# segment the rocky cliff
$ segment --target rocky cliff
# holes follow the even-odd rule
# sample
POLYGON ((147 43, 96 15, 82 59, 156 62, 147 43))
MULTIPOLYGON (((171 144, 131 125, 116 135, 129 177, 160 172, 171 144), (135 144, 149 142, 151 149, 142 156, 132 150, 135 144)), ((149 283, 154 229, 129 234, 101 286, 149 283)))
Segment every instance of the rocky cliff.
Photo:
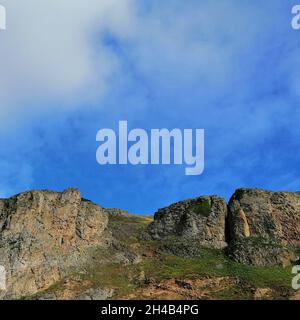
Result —
MULTIPOLYGON (((148 236, 155 240, 177 235, 178 239, 188 238, 197 240, 196 245, 208 246, 217 249, 228 246, 227 250, 230 257, 236 261, 248 264, 265 266, 270 265, 288 265, 298 259, 294 252, 300 247, 300 193, 274 192, 255 189, 240 189, 235 192, 227 205, 224 199, 214 196, 202 197, 177 203, 166 208, 159 210, 154 217, 154 222, 148 227, 148 236)), ((189 241, 189 247, 193 246, 189 241)))
POLYGON ((217 248, 222 248, 226 246, 225 231, 225 227, 227 211, 227 205, 225 200, 217 196, 205 196, 176 203, 166 208, 161 209, 154 215, 154 222, 149 226, 148 231, 150 238, 157 240, 173 235, 183 237, 187 239, 197 239, 200 245, 217 248))
POLYGON ((61 193, 46 191, 38 191, 26 192, 5 200, 0 200, 0 264, 6 268, 6 281, 7 291, 2 292, 2 298, 16 298, 28 295, 47 288, 64 277, 67 273, 85 263, 89 258, 89 250, 98 246, 106 246, 110 240, 109 235, 105 232, 108 221, 107 213, 101 207, 82 199, 79 190, 69 189, 61 193))
POLYGON ((274 192, 255 189, 240 189, 235 192, 228 203, 218 196, 204 196, 179 202, 160 210, 152 217, 136 216, 119 209, 106 209, 82 198, 79 191, 75 189, 69 189, 63 192, 41 191, 25 192, 8 199, 0 199, 0 265, 6 269, 6 290, 0 290, 0 299, 20 298, 39 299, 104 299, 112 297, 126 299, 143 297, 154 298, 190 299, 235 297, 254 298, 267 296, 271 298, 299 297, 290 291, 291 270, 282 266, 287 266, 297 261, 300 244, 300 193, 274 192))
POLYGON ((257 189, 240 189, 235 192, 230 200, 228 214, 230 238, 230 253, 233 258, 240 262, 258 265, 276 265, 280 264, 287 265, 292 261, 296 260, 296 256, 294 252, 300 245, 300 193, 280 192, 274 192, 257 189))
POLYGON ((274 192, 257 189, 238 189, 233 195, 229 203, 229 215, 230 235, 231 239, 236 240, 243 239, 249 237, 257 237, 277 239, 284 246, 300 246, 300 193, 280 192, 274 192))

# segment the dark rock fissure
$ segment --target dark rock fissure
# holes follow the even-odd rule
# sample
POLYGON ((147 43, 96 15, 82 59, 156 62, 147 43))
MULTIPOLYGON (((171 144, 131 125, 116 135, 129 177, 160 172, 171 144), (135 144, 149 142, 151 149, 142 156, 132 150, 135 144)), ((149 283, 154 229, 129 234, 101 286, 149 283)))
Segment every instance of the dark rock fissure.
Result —
POLYGON ((170 236, 176 236, 182 239, 194 240, 199 245, 216 249, 225 248, 231 258, 238 262, 255 265, 267 266, 278 265, 288 265, 297 260, 294 252, 300 245, 300 200, 299 193, 285 192, 274 192, 257 189, 237 189, 228 202, 217 196, 206 196, 180 202, 159 210, 155 215, 154 222, 148 227, 148 239, 162 240, 170 236))
POLYGON ((229 207, 227 204, 227 214, 225 218, 225 241, 228 245, 229 244, 231 240, 230 233, 230 228, 229 217, 228 213, 229 211, 229 207))

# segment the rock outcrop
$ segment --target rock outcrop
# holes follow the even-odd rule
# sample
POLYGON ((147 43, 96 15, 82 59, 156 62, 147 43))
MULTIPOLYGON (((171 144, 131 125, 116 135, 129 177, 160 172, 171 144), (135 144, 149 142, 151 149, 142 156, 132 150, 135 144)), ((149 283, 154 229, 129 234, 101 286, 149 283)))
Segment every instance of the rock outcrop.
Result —
POLYGON ((161 252, 167 252, 179 257, 205 259, 205 251, 213 252, 225 259, 222 251, 211 250, 202 248, 224 249, 230 258, 241 263, 261 266, 288 265, 298 259, 295 253, 300 247, 300 193, 274 192, 255 189, 240 189, 235 192, 228 205, 225 200, 217 196, 205 196, 176 203, 160 210, 155 214, 153 223, 151 218, 135 216, 118 209, 106 209, 82 198, 79 191, 75 189, 69 189, 61 193, 49 191, 37 191, 25 192, 8 199, 0 199, 0 267, 6 271, 6 290, 1 291, 3 274, 0 274, 0 299, 34 298, 38 292, 40 299, 104 299, 112 296, 114 287, 105 287, 106 279, 113 265, 118 265, 112 277, 118 276, 126 265, 139 264, 144 258, 150 260, 161 252), (151 247, 151 243, 139 242, 141 233, 144 239, 158 241, 150 251, 147 246, 151 247))
POLYGON ((1 298, 19 298, 45 289, 60 280, 67 274, 88 261, 91 250, 96 247, 109 245, 110 237, 106 231, 108 216, 105 210, 99 206, 82 199, 79 191, 75 189, 68 189, 62 193, 47 191, 35 191, 23 193, 9 199, 0 200, 0 265, 4 266, 6 271, 6 292, 0 292, 1 298))
POLYGON ((229 218, 230 248, 231 255, 236 261, 258 265, 272 265, 281 264, 285 265, 296 259, 292 249, 300 246, 300 193, 278 192, 274 192, 256 189, 239 189, 233 195, 229 203, 228 220, 229 218))
POLYGON ((297 260, 296 256, 293 250, 282 245, 275 239, 259 237, 250 237, 242 239, 229 242, 228 253, 230 258, 236 261, 247 265, 264 266, 289 266, 292 262, 297 260))
POLYGON ((183 247, 186 255, 190 255, 194 252, 199 253, 198 246, 206 246, 218 249, 219 248, 229 247, 227 251, 231 258, 241 263, 264 266, 287 265, 296 260, 295 249, 300 248, 300 193, 278 192, 273 192, 256 189, 238 189, 233 195, 227 207, 225 200, 216 196, 201 197, 177 203, 158 211, 154 217, 154 221, 148 228, 148 237, 155 240, 167 238, 173 236, 181 237, 174 241, 182 246, 174 245, 174 249, 168 242, 167 247, 169 251, 178 253, 178 247, 183 247), (189 244, 189 250, 187 250, 186 242, 182 242, 182 238, 196 240, 189 244))
POLYGON ((154 222, 148 227, 148 234, 150 238, 156 240, 165 238, 171 236, 179 236, 188 239, 196 239, 201 245, 216 248, 222 248, 226 246, 225 229, 227 210, 227 205, 225 200, 217 196, 205 196, 176 203, 166 208, 161 209, 154 215, 154 222))
POLYGON ((233 195, 229 203, 229 214, 230 236, 232 240, 236 240, 251 237, 257 236, 265 238, 273 238, 277 239, 285 246, 300 246, 300 193, 278 192, 274 192, 255 189, 238 189, 233 195))

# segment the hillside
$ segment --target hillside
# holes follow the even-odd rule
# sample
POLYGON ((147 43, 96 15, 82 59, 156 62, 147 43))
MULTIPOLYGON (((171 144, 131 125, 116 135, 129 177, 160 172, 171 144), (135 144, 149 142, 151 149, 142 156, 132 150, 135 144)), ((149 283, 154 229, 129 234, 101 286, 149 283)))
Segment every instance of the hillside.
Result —
POLYGON ((152 217, 132 215, 119 209, 106 209, 82 198, 79 191, 75 189, 69 189, 62 193, 47 191, 35 191, 23 193, 9 199, 0 200, 0 265, 5 266, 7 273, 7 290, 1 292, 2 299, 92 299, 96 300, 109 299, 300 299, 300 294, 291 287, 292 275, 291 270, 293 264, 297 263, 299 246, 300 196, 296 193, 274 193, 267 191, 252 189, 240 189, 233 196, 228 205, 222 198, 215 196, 201 197, 180 202, 160 210, 152 217))

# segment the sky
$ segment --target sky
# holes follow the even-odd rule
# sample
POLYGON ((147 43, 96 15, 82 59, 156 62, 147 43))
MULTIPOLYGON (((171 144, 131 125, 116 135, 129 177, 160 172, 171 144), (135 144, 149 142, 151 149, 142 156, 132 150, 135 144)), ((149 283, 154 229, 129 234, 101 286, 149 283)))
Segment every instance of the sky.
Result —
POLYGON ((254 187, 275 190, 299 191, 300 146, 300 32, 291 28, 291 8, 298 1, 280 0, 185 0, 86 0, 0 0, 7 12, 7 29, 0 32, 0 197, 7 197, 30 189, 48 189, 61 191, 69 187, 79 188, 83 196, 105 207, 117 207, 141 214, 152 214, 158 209, 177 201, 202 195, 217 194, 228 199, 235 189, 242 187, 254 187), (96 161, 96 132, 103 128, 117 129, 120 120, 127 120, 130 128, 205 129, 205 170, 201 176, 185 176, 184 166, 133 166, 129 165, 99 166, 96 161))

